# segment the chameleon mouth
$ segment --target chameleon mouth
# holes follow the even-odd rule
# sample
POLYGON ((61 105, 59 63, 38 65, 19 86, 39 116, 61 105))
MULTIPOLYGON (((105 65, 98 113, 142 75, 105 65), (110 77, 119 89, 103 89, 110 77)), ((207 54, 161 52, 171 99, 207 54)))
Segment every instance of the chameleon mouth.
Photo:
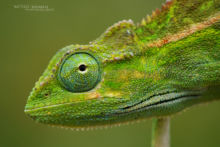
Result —
POLYGON ((178 105, 178 104, 182 105, 177 107, 180 109, 184 109, 184 102, 187 103, 187 102, 190 103, 190 100, 193 105, 193 102, 197 101, 201 95, 201 91, 189 91, 187 92, 179 92, 163 93, 151 96, 147 98, 132 105, 127 106, 123 107, 118 111, 114 114, 120 115, 124 115, 128 114, 133 113, 144 111, 149 112, 157 112, 165 110, 167 110, 163 112, 169 112, 168 109, 174 109, 173 107, 178 105), (157 109, 160 111, 155 111, 155 109, 157 109))
MULTIPOLYGON (((87 128, 99 126, 103 126, 103 125, 107 126, 115 124, 119 124, 146 118, 153 117, 170 115, 174 113, 178 112, 196 103, 200 100, 201 92, 203 91, 191 91, 189 92, 167 92, 153 95, 145 98, 135 103, 122 107, 111 113, 107 113, 100 115, 96 115, 87 117, 83 117, 71 118, 71 115, 66 121, 66 118, 68 115, 59 117, 59 115, 49 115, 50 111, 41 112, 37 110, 43 110, 43 109, 47 110, 49 108, 54 108, 62 106, 63 104, 48 106, 32 109, 26 109, 25 112, 33 119, 41 123, 50 124, 57 126, 63 126, 65 121, 65 125, 72 128, 76 127, 81 128, 87 128)), ((72 104, 70 103, 65 103, 65 106, 72 104)))

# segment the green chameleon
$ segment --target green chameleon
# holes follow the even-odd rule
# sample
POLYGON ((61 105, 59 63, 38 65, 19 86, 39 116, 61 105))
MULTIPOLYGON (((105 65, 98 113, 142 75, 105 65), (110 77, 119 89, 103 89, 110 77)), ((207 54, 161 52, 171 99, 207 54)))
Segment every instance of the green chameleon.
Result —
POLYGON ((121 21, 108 28, 100 37, 86 45, 71 45, 64 48, 57 52, 50 62, 47 68, 33 89, 27 101, 25 108, 25 113, 34 120, 41 123, 58 126, 81 129, 93 128, 120 124, 148 118, 155 118, 152 146, 169 146, 169 116, 181 111, 194 105, 215 100, 220 99, 220 0, 175 0, 166 2, 159 11, 157 8, 150 17, 149 15, 138 24, 134 24, 132 20, 128 20, 121 21))

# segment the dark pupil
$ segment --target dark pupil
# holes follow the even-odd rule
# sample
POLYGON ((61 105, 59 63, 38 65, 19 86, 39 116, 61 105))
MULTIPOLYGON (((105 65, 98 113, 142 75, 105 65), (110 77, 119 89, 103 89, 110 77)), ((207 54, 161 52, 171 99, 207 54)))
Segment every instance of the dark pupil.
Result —
POLYGON ((81 71, 85 71, 86 70, 86 66, 83 64, 79 66, 79 70, 81 71))

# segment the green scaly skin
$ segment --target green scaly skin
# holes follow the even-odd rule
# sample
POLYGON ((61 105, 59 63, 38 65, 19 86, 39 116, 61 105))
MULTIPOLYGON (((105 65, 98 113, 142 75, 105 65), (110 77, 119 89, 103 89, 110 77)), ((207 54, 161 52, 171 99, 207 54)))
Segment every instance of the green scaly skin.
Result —
MULTIPOLYGON (((57 52, 50 62, 47 68, 33 89, 28 99, 25 109, 25 113, 37 122, 53 125, 75 128, 85 128, 118 124, 151 117, 160 117, 172 115, 185 109, 193 105, 220 99, 220 16, 220 0, 174 0, 163 5, 161 9, 153 12, 151 16, 144 18, 140 24, 135 25, 131 20, 119 22, 112 26, 96 40, 87 45, 71 45, 64 48, 57 52), (60 76, 63 68, 63 64, 75 54, 84 54, 91 56, 97 64, 99 68, 96 84, 92 86, 88 83, 91 87, 85 91, 86 87, 71 90, 63 83, 64 79, 68 79, 69 74, 64 74, 64 77, 60 76)), ((92 76, 85 78, 92 82, 92 76)), ((70 86, 76 80, 80 80, 79 76, 78 79, 72 80, 70 86)), ((78 57, 80 62, 85 57, 78 57)), ((90 71, 90 66, 86 70, 90 71)))

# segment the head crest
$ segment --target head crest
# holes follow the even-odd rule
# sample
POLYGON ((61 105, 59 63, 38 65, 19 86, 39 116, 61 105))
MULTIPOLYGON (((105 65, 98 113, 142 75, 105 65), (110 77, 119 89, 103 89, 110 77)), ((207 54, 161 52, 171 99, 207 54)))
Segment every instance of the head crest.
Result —
POLYGON ((127 48, 125 47, 134 45, 136 37, 135 31, 134 31, 136 26, 135 25, 132 20, 124 20, 122 21, 118 21, 120 22, 116 23, 110 27, 102 34, 100 38, 99 38, 94 42, 98 43, 103 44, 113 47, 122 48, 127 48))

